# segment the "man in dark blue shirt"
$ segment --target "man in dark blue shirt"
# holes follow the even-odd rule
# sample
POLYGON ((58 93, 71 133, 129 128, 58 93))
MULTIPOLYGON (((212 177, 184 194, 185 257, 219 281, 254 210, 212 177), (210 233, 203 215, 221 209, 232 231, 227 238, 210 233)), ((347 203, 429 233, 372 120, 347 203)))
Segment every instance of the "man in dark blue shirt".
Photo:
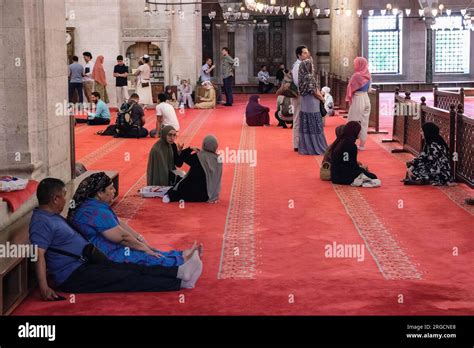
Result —
POLYGON ((84 249, 89 243, 85 238, 72 228, 60 214, 63 210, 66 203, 66 189, 64 184, 61 180, 53 178, 46 178, 40 182, 37 191, 39 206, 34 212, 30 224, 30 240, 32 244, 38 246, 38 260, 36 266, 37 276, 41 294, 44 300, 54 300, 59 297, 53 288, 66 292, 77 293, 85 293, 143 291, 157 292, 162 291, 174 291, 183 288, 193 288, 202 271, 202 263, 196 251, 189 261, 179 267, 145 266, 135 264, 117 263, 106 261, 99 262, 81 259, 84 249), (51 276, 54 284, 48 284, 47 273, 51 276))

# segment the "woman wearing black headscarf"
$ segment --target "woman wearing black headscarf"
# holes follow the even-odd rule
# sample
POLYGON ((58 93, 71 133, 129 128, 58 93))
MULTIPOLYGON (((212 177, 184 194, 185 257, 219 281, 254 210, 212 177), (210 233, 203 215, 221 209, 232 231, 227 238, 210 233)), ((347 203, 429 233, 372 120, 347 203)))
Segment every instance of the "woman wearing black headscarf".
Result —
POLYGON ((361 167, 357 159, 358 148, 355 144, 361 130, 361 124, 355 121, 350 121, 345 126, 341 136, 337 138, 333 145, 333 150, 331 158, 331 181, 335 184, 369 187, 377 187, 381 185, 380 179, 379 181, 376 175, 361 167))
POLYGON ((424 139, 424 145, 423 150, 418 157, 407 163, 408 170, 405 179, 403 180, 405 185, 425 185, 429 184, 438 186, 447 184, 452 182, 451 167, 449 157, 449 147, 439 133, 439 127, 433 123, 428 122, 422 125, 422 136, 424 139))
POLYGON ((260 99, 258 95, 252 95, 249 99, 246 109, 246 122, 248 126, 262 126, 270 124, 270 119, 269 114, 270 108, 266 107, 259 104, 259 99, 260 99))

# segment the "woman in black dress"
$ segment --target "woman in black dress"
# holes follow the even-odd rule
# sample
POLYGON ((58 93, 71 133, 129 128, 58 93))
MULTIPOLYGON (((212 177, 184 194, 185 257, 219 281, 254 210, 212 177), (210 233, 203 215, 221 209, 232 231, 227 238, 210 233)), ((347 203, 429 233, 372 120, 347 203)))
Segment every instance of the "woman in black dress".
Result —
POLYGON ((331 158, 331 181, 335 184, 369 187, 377 187, 381 185, 380 179, 379 181, 376 175, 368 171, 361 166, 357 159, 357 155, 358 151, 355 143, 361 131, 361 124, 355 121, 351 121, 346 124, 340 137, 335 141, 331 158))
POLYGON ((211 135, 207 135, 203 141, 202 150, 195 148, 188 148, 183 150, 180 155, 181 159, 190 166, 189 171, 185 177, 169 191, 163 198, 164 203, 174 202, 182 200, 186 202, 205 202, 214 203, 218 200, 221 187, 222 169, 222 164, 216 151, 218 147, 217 139, 211 135))

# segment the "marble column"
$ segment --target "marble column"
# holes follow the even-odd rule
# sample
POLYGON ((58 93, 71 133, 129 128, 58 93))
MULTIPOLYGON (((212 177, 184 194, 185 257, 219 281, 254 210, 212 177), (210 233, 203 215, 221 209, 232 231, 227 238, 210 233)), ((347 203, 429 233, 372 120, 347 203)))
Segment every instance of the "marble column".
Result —
POLYGON ((170 63, 172 80, 177 76, 181 79, 190 79, 192 86, 196 84, 202 64, 202 21, 201 14, 193 15, 195 9, 195 5, 182 5, 185 15, 183 19, 176 15, 172 17, 171 32, 170 55, 172 58, 170 63))
POLYGON ((330 71, 345 78, 347 78, 351 76, 353 72, 353 61, 357 56, 361 55, 361 40, 362 20, 356 14, 357 9, 360 8, 360 0, 347 1, 347 9, 352 9, 352 16, 347 16, 342 13, 338 17, 335 13, 334 9, 340 7, 340 1, 336 0, 331 0, 331 42, 330 55, 331 59, 330 66, 330 71))
POLYGON ((65 9, 63 0, 0 0, 0 170, 0 175, 9 174, 25 178, 40 179, 45 176, 54 176, 67 181, 71 178, 69 118, 66 114, 64 106, 67 102, 67 76, 65 30, 65 9))

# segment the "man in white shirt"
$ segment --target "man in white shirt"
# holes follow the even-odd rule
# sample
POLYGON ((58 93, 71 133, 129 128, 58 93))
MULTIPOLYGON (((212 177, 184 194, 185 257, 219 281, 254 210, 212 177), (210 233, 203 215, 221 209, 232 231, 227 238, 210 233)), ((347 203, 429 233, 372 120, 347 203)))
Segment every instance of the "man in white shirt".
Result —
POLYGON ((270 76, 267 70, 267 66, 266 65, 262 65, 260 70, 258 73, 257 77, 259 81, 259 92, 262 93, 266 93, 270 92, 273 88, 274 84, 270 82, 269 81, 270 76))
MULTIPOLYGON (((294 151, 298 153, 299 139, 299 115, 301 107, 301 95, 296 98, 291 98, 291 102, 293 107, 293 143, 294 151)), ((298 87, 298 74, 300 63, 305 59, 309 58, 310 54, 306 46, 303 45, 296 48, 296 53, 297 59, 293 65, 292 70, 292 75, 294 84, 298 87)))
POLYGON ((94 63, 92 61, 92 54, 89 52, 83 52, 83 57, 86 63, 84 67, 84 71, 83 84, 84 92, 89 103, 93 102, 92 101, 92 93, 94 89, 94 81, 92 77, 92 72, 94 67, 94 63))
POLYGON ((174 107, 168 103, 166 103, 167 98, 165 94, 161 93, 158 96, 158 104, 156 107, 156 116, 157 114, 156 128, 150 132, 150 137, 158 137, 161 129, 166 126, 171 126, 177 131, 179 131, 180 127, 179 123, 174 107))
POLYGON ((212 64, 212 60, 213 59, 209 58, 205 61, 207 62, 202 66, 201 71, 201 82, 210 81, 212 80, 211 74, 212 71, 215 67, 216 66, 212 64))

